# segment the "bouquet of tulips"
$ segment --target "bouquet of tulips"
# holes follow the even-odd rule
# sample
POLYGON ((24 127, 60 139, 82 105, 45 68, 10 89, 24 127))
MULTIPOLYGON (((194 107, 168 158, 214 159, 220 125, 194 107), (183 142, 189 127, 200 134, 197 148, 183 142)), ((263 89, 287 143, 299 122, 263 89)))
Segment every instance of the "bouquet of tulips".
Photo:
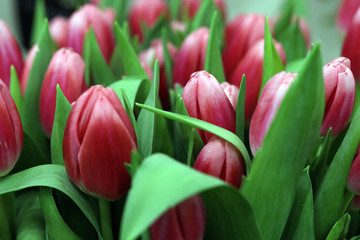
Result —
POLYGON ((32 46, 25 58, 6 21, 0 21, 0 239, 85 239, 122 240, 277 239, 356 239, 360 238, 360 103, 356 82, 360 77, 360 0, 343 0, 331 22, 343 43, 341 52, 324 63, 322 53, 328 50, 319 42, 311 38, 303 0, 286 0, 273 18, 255 13, 239 14, 229 21, 225 0, 100 0, 82 5, 67 18, 59 16, 47 21, 45 0, 37 0, 31 38, 32 46))

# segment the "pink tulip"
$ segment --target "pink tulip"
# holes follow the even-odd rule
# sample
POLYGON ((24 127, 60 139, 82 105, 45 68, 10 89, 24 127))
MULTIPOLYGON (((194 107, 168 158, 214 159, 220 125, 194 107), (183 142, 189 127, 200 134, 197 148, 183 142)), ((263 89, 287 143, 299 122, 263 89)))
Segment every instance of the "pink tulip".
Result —
POLYGON ((117 199, 124 195, 130 187, 130 183, 131 179, 124 166, 125 163, 130 163, 131 155, 131 151, 137 149, 136 138, 134 130, 128 117, 122 105, 115 92, 111 89, 98 85, 90 88, 82 94, 74 104, 67 121, 64 135, 63 148, 65 168, 72 182, 83 191, 92 195, 113 200, 117 199))
POLYGON ((227 83, 229 82, 224 82, 219 85, 223 88, 223 89, 225 93, 229 99, 234 109, 235 111, 236 109, 237 103, 239 91, 239 88, 237 86, 227 83))
POLYGON ((351 24, 353 19, 356 12, 360 6, 360 1, 356 0, 342 0, 340 7, 338 8, 337 19, 337 24, 340 29, 344 31, 347 31, 351 24))
MULTIPOLYGON (((236 129, 235 128, 236 123, 235 120, 235 111, 228 98, 214 76, 205 71, 200 71, 192 74, 190 79, 183 90, 182 97, 186 108, 190 116, 213 124, 226 129, 235 133, 236 129)), ((204 143, 206 143, 212 138, 213 134, 198 129, 198 131, 204 143)))
POLYGON ((23 96, 24 95, 28 81, 29 76, 31 71, 33 62, 36 54, 39 50, 38 46, 36 43, 29 51, 25 61, 24 67, 21 76, 20 81, 20 85, 23 96))
POLYGON ((50 21, 49 27, 50 33, 52 38, 59 48, 66 47, 67 42, 68 38, 69 26, 68 19, 60 16, 57 16, 50 21))
MULTIPOLYGON (((202 0, 183 0, 181 5, 182 7, 183 15, 190 18, 191 19, 194 17, 198 10, 202 2, 202 0)), ((213 1, 216 6, 220 11, 224 19, 226 18, 226 5, 224 0, 213 0, 213 1)))
POLYGON ((77 100, 77 99, 86 88, 86 85, 84 77, 84 72, 85 64, 80 55, 67 48, 62 48, 55 53, 52 58, 45 75, 42 85, 40 95, 40 108, 39 108, 41 124, 47 136, 51 137, 52 128, 54 120, 56 101, 56 86, 59 85, 65 96, 68 100, 71 103, 77 100))

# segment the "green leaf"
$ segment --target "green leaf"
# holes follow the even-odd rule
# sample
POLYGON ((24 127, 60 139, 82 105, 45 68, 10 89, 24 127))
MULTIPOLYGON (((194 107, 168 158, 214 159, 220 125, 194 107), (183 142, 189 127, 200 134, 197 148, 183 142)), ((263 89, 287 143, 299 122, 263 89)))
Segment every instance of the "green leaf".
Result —
POLYGON ((142 49, 144 49, 148 48, 151 44, 152 40, 161 38, 163 30, 165 30, 166 35, 168 39, 176 45, 180 44, 179 40, 173 33, 168 20, 164 15, 161 15, 158 19, 155 24, 152 28, 144 27, 144 40, 142 45, 142 49))
POLYGON ((46 18, 45 5, 45 1, 43 0, 36 0, 32 27, 31 36, 30 42, 31 46, 38 42, 41 37, 42 33, 44 19, 46 18))
POLYGON ((335 240, 346 239, 347 233, 348 232, 351 219, 351 216, 347 213, 346 213, 337 221, 330 231, 326 238, 326 240, 335 240))
POLYGON ((264 57, 263 70, 263 74, 261 86, 261 92, 263 88, 269 79, 277 73, 285 69, 275 47, 268 21, 267 17, 265 21, 264 46, 264 57))
POLYGON ((132 182, 132 187, 129 192, 125 206, 121 228, 121 240, 135 239, 143 233, 151 224, 156 219, 169 208, 198 193, 202 193, 204 204, 205 204, 207 217, 205 239, 261 239, 251 208, 239 191, 220 180, 196 171, 186 166, 163 154, 153 154, 144 160, 142 164, 137 171, 132 182))
POLYGON ((215 5, 212 0, 203 0, 195 16, 190 24, 190 25, 188 28, 188 32, 192 32, 196 30, 202 26, 210 27, 212 18, 212 14, 208 14, 211 13, 215 12, 213 11, 218 11, 215 5))
POLYGON ((122 22, 126 19, 126 15, 127 5, 128 1, 124 0, 103 0, 99 2, 102 8, 108 7, 113 9, 116 11, 117 19, 116 17, 118 23, 122 24, 122 22))
POLYGON ((181 0, 171 0, 169 4, 170 14, 172 19, 177 19, 179 11, 181 0))
POLYGON ((194 128, 192 128, 190 136, 189 143, 187 159, 187 165, 189 166, 193 166, 192 155, 194 143, 194 136, 196 132, 196 129, 194 128))
POLYGON ((242 142, 244 142, 245 122, 245 104, 246 82, 246 78, 245 74, 243 74, 242 79, 240 85, 239 91, 236 108, 236 135, 240 138, 242 142))
POLYGON ((294 4, 288 3, 293 1, 288 1, 283 8, 283 11, 282 9, 280 20, 275 24, 274 31, 275 36, 279 36, 280 35, 288 28, 291 23, 291 19, 293 15, 294 7, 293 5, 294 4))
POLYGON ((16 105, 18 112, 21 112, 22 102, 22 94, 19 79, 17 75, 16 71, 13 65, 12 64, 11 69, 10 88, 10 90, 9 88, 12 97, 16 105))
POLYGON ((44 215, 46 225, 47 233, 50 239, 80 239, 67 225, 64 221, 58 210, 53 197, 51 189, 42 187, 39 193, 40 204, 44 215))
POLYGON ((325 238, 333 225, 341 215, 341 211, 343 199, 343 194, 346 187, 347 180, 350 169, 355 153, 360 141, 360 110, 358 109, 352 120, 349 128, 324 177, 318 192, 315 193, 315 216, 316 238, 325 238))
POLYGON ((64 193, 74 201, 84 214, 96 230, 98 234, 99 239, 103 239, 100 233, 99 223, 95 213, 87 200, 85 195, 80 192, 72 183, 69 178, 67 174, 64 166, 52 164, 53 165, 40 165, 6 177, 0 179, 0 194, 2 194, 17 191, 28 188, 40 186, 46 187, 50 187, 58 190, 64 193))
POLYGON ((311 180, 309 174, 309 167, 307 167, 302 173, 299 179, 296 192, 295 198, 285 229, 282 235, 281 239, 285 240, 290 239, 297 240, 301 240, 305 239, 310 240, 315 239, 314 218, 313 198, 312 185, 311 180))
POLYGON ((136 122, 135 116, 134 115, 133 106, 131 106, 130 100, 129 100, 125 91, 123 88, 120 88, 121 94, 121 100, 125 110, 129 118, 134 129, 135 135, 138 136, 138 132, 136 122))
MULTIPOLYGON (((141 155, 144 158, 148 156, 152 153, 153 149, 153 144, 155 132, 155 114, 149 111, 141 110, 137 120, 138 136, 137 135, 138 141, 138 148, 141 155)), ((149 92, 148 96, 144 104, 154 107, 156 106, 156 101, 158 96, 159 90, 159 64, 157 59, 154 66, 154 71, 152 85, 149 92)))
POLYGON ((166 75, 167 85, 167 89, 171 88, 173 86, 172 75, 173 64, 169 51, 167 44, 168 43, 167 38, 166 31, 168 30, 164 29, 162 31, 162 41, 164 56, 164 62, 166 75))
POLYGON ((116 80, 112 73, 103 56, 99 46, 92 26, 91 26, 89 31, 86 34, 84 42, 84 46, 83 55, 86 63, 85 68, 85 75, 88 86, 92 85, 99 84, 106 86, 110 84, 116 80))
POLYGON ((136 103, 136 105, 149 111, 153 112, 157 114, 165 117, 179 122, 211 133, 233 144, 241 153, 244 159, 246 166, 246 172, 249 173, 251 164, 249 155, 242 141, 232 132, 220 127, 204 121, 198 119, 183 115, 166 111, 161 110, 153 107, 141 104, 136 103))
POLYGON ((320 133, 320 129, 324 111, 324 90, 320 49, 320 44, 317 44, 310 53, 305 64, 296 79, 289 88, 265 137, 262 146, 253 161, 251 171, 247 181, 243 184, 241 189, 245 196, 253 207, 258 224, 265 239, 279 239, 283 231, 291 209, 296 192, 297 183, 303 169, 311 153, 320 133))
POLYGON ((208 43, 207 47, 205 65, 204 69, 210 73, 215 76, 215 77, 220 83, 225 81, 225 77, 222 60, 220 45, 218 42, 219 31, 218 28, 219 24, 218 23, 218 18, 219 13, 215 11, 212 17, 210 30, 208 43))
POLYGON ((57 85, 56 90, 56 104, 55 113, 50 145, 51 149, 51 157, 52 163, 57 164, 64 165, 63 156, 63 140, 66 123, 72 107, 62 92, 60 87, 61 86, 57 85))

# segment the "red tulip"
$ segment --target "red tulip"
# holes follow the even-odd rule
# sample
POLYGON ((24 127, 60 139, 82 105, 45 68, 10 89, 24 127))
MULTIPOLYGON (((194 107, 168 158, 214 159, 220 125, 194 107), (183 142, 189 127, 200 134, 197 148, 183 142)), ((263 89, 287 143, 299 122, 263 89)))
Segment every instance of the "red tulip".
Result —
POLYGON ((86 85, 84 77, 84 72, 85 64, 80 55, 67 48, 62 48, 54 54, 49 65, 42 84, 40 95, 40 108, 39 108, 41 124, 46 134, 50 137, 51 135, 55 112, 56 102, 56 86, 59 85, 65 96, 70 103, 74 102, 86 88, 86 85))
POLYGON ((16 163, 21 153, 23 145, 23 131, 21 122, 16 106, 6 85, 1 79, 0 82, 0 142, 0 177, 5 175, 11 171, 16 163))
POLYGON ((129 25, 131 32, 133 36, 137 35, 139 37, 139 41, 142 42, 144 37, 143 35, 142 26, 150 28, 154 26, 154 25, 161 15, 170 16, 168 6, 164 0, 138 0, 130 7, 129 18, 129 25))
POLYGON ((255 157, 257 151, 262 145, 263 140, 277 112, 279 107, 291 84, 293 82, 297 75, 296 73, 292 73, 280 72, 271 78, 267 83, 264 88, 258 103, 255 110, 254 114, 251 120, 250 127, 249 137, 251 150, 255 157))
MULTIPOLYGON (((202 2, 202 0, 183 0, 181 5, 182 5, 183 16, 184 15, 189 18, 191 19, 194 17, 198 10, 202 2)), ((220 11, 224 19, 226 18, 226 5, 224 0, 213 0, 213 1, 216 6, 220 11)))
POLYGON ((196 195, 171 208, 153 223, 150 229, 151 236, 152 240, 198 240, 203 238, 204 233, 205 229, 206 215, 204 206, 201 197, 198 195, 196 195))
POLYGON ((98 85, 90 88, 82 94, 74 104, 67 121, 64 136, 63 146, 64 160, 66 170, 71 180, 82 190, 87 193, 107 199, 117 199, 126 193, 130 186, 130 177, 125 168, 124 163, 130 163, 131 155, 131 151, 137 149, 135 132, 127 115, 122 105, 115 92, 111 89, 98 85))
POLYGON ((27 56, 21 76, 20 81, 20 85, 22 93, 23 94, 25 94, 25 91, 32 66, 36 54, 39 50, 38 46, 36 43, 29 51, 27 56))
POLYGON ((337 20, 337 24, 340 29, 344 31, 348 30, 348 29, 350 26, 354 16, 357 10, 360 6, 360 1, 356 0, 343 0, 341 3, 340 7, 338 9, 337 20))
POLYGON ((14 65, 16 71, 18 76, 21 74, 23 66, 23 62, 21 50, 5 21, 0 20, 0 79, 3 80, 7 87, 9 87, 10 81, 10 71, 11 65, 14 65))
POLYGON ((224 82, 219 85, 223 88, 223 89, 225 93, 229 99, 234 109, 235 111, 236 109, 237 103, 239 91, 239 88, 237 86, 227 83, 229 82, 224 82))
POLYGON ((86 4, 78 10, 72 14, 69 20, 69 32, 68 37, 67 46, 73 48, 75 52, 76 52, 82 55, 84 38, 90 27, 92 26, 101 51, 107 63, 110 61, 115 44, 114 36, 112 30, 112 24, 106 14, 94 5, 86 4))
POLYGON ((209 35, 209 28, 202 27, 197 30, 193 32, 189 35, 187 37, 182 44, 180 49, 176 57, 174 62, 173 73, 173 84, 177 83, 183 86, 185 86, 189 79, 191 74, 194 72, 199 71, 204 69, 208 39, 209 35))
POLYGON ((325 136, 330 127, 332 128, 332 136, 336 135, 342 131, 345 127, 349 120, 352 113, 353 108, 355 100, 355 81, 352 73, 350 69, 350 60, 344 57, 340 57, 335 59, 323 67, 324 80, 325 88, 325 108, 324 119, 321 128, 321 135, 325 136))
POLYGON ((57 16, 50 21, 49 28, 51 36, 54 41, 57 45, 57 46, 61 48, 66 46, 68 38, 69 26, 68 19, 60 16, 57 16))
POLYGON ((239 151, 230 143, 218 137, 214 136, 203 148, 199 154, 194 165, 194 169, 221 179, 226 182, 230 184, 236 188, 240 188, 241 184, 242 176, 244 173, 243 160, 241 155, 239 151))
MULTIPOLYGON (((239 87, 244 73, 246 76, 246 85, 245 108, 245 118, 246 122, 250 122, 250 120, 257 104, 261 86, 263 71, 264 45, 264 39, 258 41, 250 48, 246 54, 237 65, 230 79, 230 83, 234 85, 239 87)), ((281 44, 274 41, 276 50, 285 65, 285 52, 281 44)))
MULTIPOLYGON (((220 85, 214 76, 205 71, 200 71, 192 74, 190 79, 183 90, 182 97, 186 108, 190 116, 208 122, 226 129, 235 133, 236 130, 235 113, 234 109, 220 85)), ((213 135, 213 134, 198 129, 198 131, 204 143, 207 143, 213 135)))

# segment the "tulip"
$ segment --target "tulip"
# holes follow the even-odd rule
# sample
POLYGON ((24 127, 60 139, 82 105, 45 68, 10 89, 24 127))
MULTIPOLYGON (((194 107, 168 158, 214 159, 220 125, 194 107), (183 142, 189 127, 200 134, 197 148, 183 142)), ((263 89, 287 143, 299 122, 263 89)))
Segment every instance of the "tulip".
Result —
MULTIPOLYGON (((250 14, 248 15, 240 15, 227 25, 225 31, 225 48, 223 54, 223 60, 224 70, 227 78, 229 79, 233 73, 237 65, 252 46, 259 40, 264 38, 265 19, 265 15, 250 14)), ((273 23, 269 19, 269 25, 272 32, 273 32, 273 23)))
POLYGON ((355 81, 352 73, 350 69, 350 60, 344 57, 340 57, 335 59, 323 67, 324 82, 325 88, 325 110, 323 122, 321 128, 321 135, 325 136, 330 127, 332 128, 332 136, 336 135, 342 131, 345 127, 350 118, 353 110, 355 99, 355 81))
MULTIPOLYGON (((191 19, 194 17, 198 10, 202 2, 201 0, 183 0, 181 5, 182 5, 183 16, 184 15, 191 19)), ((226 5, 224 0, 213 0, 213 1, 216 6, 220 11, 224 19, 226 18, 226 5)))
MULTIPOLYGON (((235 69, 230 79, 230 83, 236 86, 240 86, 243 74, 247 75, 246 76, 246 84, 245 107, 245 118, 246 122, 250 122, 250 120, 257 104, 261 86, 263 71, 264 45, 264 39, 258 41, 250 48, 246 54, 238 64, 235 69)), ((283 63, 285 64, 285 52, 281 44, 274 41, 276 49, 283 63)))
POLYGON ((20 76, 23 66, 23 62, 21 50, 5 21, 0 20, 0 79, 3 80, 7 87, 9 87, 10 81, 10 71, 11 65, 14 65, 17 75, 20 76))
POLYGON ((50 34, 52 38, 57 45, 58 47, 63 48, 61 47, 66 47, 68 36, 69 26, 67 18, 61 17, 62 16, 57 16, 51 20, 49 26, 50 34))
POLYGON ((230 143, 224 140, 214 136, 203 148, 199 154, 195 162, 194 169, 199 171, 213 176, 219 178, 228 183, 236 188, 240 188, 241 184, 242 176, 244 174, 244 170, 242 157, 239 151, 230 143))
POLYGON ((132 149, 137 150, 135 131, 123 107, 114 90, 97 85, 84 92, 73 105, 67 121, 64 134, 63 149, 65 167, 68 174, 73 183, 83 191, 92 195, 112 200, 118 199, 126 193, 130 186, 130 177, 125 168, 124 163, 130 163, 132 149))
POLYGON ((353 211, 356 211, 360 210, 360 195, 355 195, 352 200, 350 204, 349 209, 353 211))
POLYGON ((176 206, 170 209, 154 222, 150 228, 150 231, 152 240, 166 240, 170 239, 175 240, 196 240, 203 239, 205 229, 206 215, 204 206, 201 198, 198 194, 190 198, 189 198, 176 206))
POLYGON ((352 71, 356 81, 360 81, 360 49, 359 45, 360 41, 360 8, 356 13, 351 24, 348 29, 348 31, 345 38, 342 49, 342 53, 341 55, 345 57, 350 59, 352 67, 352 71))
POLYGON ((114 36, 112 30, 112 24, 106 14, 94 5, 86 4, 78 10, 74 12, 71 16, 69 20, 69 30, 67 43, 67 47, 72 47, 76 53, 82 54, 85 35, 87 33, 91 26, 93 27, 95 36, 105 60, 109 64, 115 44, 114 36))
POLYGON ((147 64, 142 61, 140 61, 140 63, 144 70, 150 80, 152 80, 153 74, 152 70, 150 68, 147 64))
MULTIPOLYGON (((140 61, 146 63, 152 70, 154 63, 157 58, 159 62, 160 76, 160 82, 159 91, 160 99, 164 108, 165 109, 169 109, 170 105, 169 94, 166 74, 164 54, 163 44, 161 40, 154 40, 149 48, 143 51, 139 54, 139 57, 140 61)), ((169 42, 168 41, 167 46, 171 59, 174 59, 177 53, 177 49, 174 45, 169 42)))
POLYGON ((29 51, 25 61, 24 67, 21 76, 20 81, 20 85, 23 96, 24 95, 28 80, 32 67, 33 62, 36 54, 39 50, 38 46, 36 43, 29 51))
POLYGON ((0 82, 0 142, 0 177, 4 176, 12 170, 15 164, 21 153, 23 144, 23 131, 21 122, 16 106, 6 85, 1 79, 0 82))
POLYGON ((223 89, 225 93, 229 99, 234 109, 235 110, 236 110, 237 100, 238 100, 239 88, 237 86, 227 83, 229 82, 224 82, 219 85, 223 88, 223 89))
POLYGON ((360 155, 357 155, 353 161, 353 162, 350 169, 347 182, 347 186, 350 191, 358 195, 360 194, 360 155))
MULTIPOLYGON (((190 117, 196 118, 213 124, 226 129, 234 133, 236 132, 235 112, 233 107, 220 85, 214 76, 205 71, 200 71, 192 74, 190 79, 183 90, 182 97, 186 108, 190 117)), ((204 143, 206 143, 212 138, 213 134, 198 129, 198 131, 204 143)))
POLYGON ((187 37, 182 44, 180 49, 176 57, 174 62, 173 73, 173 84, 177 83, 183 86, 185 86, 190 77, 193 72, 203 70, 205 62, 207 46, 209 34, 209 28, 202 27, 197 30, 193 32, 189 35, 187 37))
POLYGON ((43 81, 40 94, 40 108, 39 108, 41 124, 47 136, 51 137, 52 128, 54 120, 56 101, 56 86, 59 85, 65 96, 70 103, 74 102, 81 94, 86 89, 86 85, 84 77, 84 72, 85 64, 80 55, 67 48, 62 48, 54 54, 50 62, 43 81))
POLYGON ((109 23, 114 23, 116 20, 117 15, 115 10, 112 8, 105 8, 104 11, 105 15, 108 19, 111 22, 109 23))
POLYGON ((343 0, 341 3, 340 7, 338 8, 337 19, 337 24, 340 29, 344 31, 348 30, 348 29, 350 26, 354 16, 357 10, 360 6, 360 1, 356 0, 343 0))
POLYGON ((137 35, 141 43, 143 40, 143 32, 142 27, 143 25, 149 28, 154 26, 159 17, 163 15, 167 17, 170 15, 168 7, 164 0, 138 0, 134 2, 130 9, 129 16, 129 25, 131 33, 133 36, 137 35))
POLYGON ((271 78, 267 83, 264 88, 258 103, 255 110, 254 114, 251 120, 249 133, 250 147, 253 154, 255 156, 257 151, 261 146, 264 138, 277 112, 279 107, 291 84, 293 82, 297 75, 296 73, 292 73, 280 72, 271 78))

